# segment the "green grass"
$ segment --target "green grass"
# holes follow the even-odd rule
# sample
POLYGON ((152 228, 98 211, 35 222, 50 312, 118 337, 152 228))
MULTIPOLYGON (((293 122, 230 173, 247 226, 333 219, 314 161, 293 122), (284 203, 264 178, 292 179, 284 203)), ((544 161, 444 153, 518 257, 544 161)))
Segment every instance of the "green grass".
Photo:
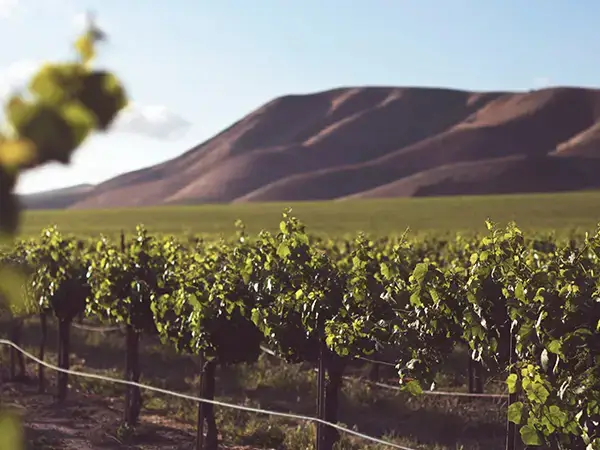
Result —
POLYGON ((37 236, 41 229, 54 223, 64 232, 80 235, 118 234, 122 229, 127 232, 132 231, 136 224, 143 223, 149 230, 160 233, 177 234, 187 233, 213 235, 230 235, 234 230, 235 219, 242 219, 250 232, 254 233, 262 229, 276 230, 283 210, 292 206, 293 214, 306 224, 309 232, 334 236, 354 235, 359 230, 375 235, 400 234, 409 226, 412 235, 483 231, 486 217, 502 224, 514 219, 523 230, 552 231, 564 235, 574 230, 593 231, 600 220, 600 192, 577 192, 579 193, 491 196, 455 197, 376 200, 222 205, 179 206, 104 210, 30 211, 25 213, 21 231, 22 236, 37 236))

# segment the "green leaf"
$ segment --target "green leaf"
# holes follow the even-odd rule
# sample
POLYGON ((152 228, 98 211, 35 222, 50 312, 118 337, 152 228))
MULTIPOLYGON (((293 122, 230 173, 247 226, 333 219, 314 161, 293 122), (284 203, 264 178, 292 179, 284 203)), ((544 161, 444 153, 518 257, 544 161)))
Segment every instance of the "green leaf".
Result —
POLYGON ((562 353, 562 344, 561 340, 552 340, 547 346, 547 350, 552 353, 559 355, 563 354, 562 353))
POLYGON ((412 395, 419 395, 423 393, 423 390, 419 382, 415 380, 412 380, 405 384, 404 383, 403 390, 404 390, 408 392, 412 395))
POLYGON ((422 284, 424 281, 424 279, 427 274, 429 270, 429 264, 427 263, 418 263, 415 267, 415 268, 412 275, 417 282, 417 283, 422 284))
POLYGON ((519 300, 523 301, 525 300, 524 287, 522 283, 518 281, 515 287, 515 298, 519 300))
POLYGON ((547 417, 554 426, 559 427, 563 427, 567 425, 568 419, 568 415, 565 411, 561 410, 559 406, 555 405, 551 405, 548 409, 547 417))
POLYGON ((260 327, 261 324, 262 326, 262 316, 261 311, 257 308, 256 308, 252 310, 251 317, 252 322, 257 326, 260 327))
POLYGON ((389 266, 385 263, 381 263, 380 265, 380 269, 381 273, 385 279, 389 279, 390 277, 390 270, 389 266))
POLYGON ((282 243, 278 246, 277 250, 277 254, 280 258, 284 259, 288 257, 291 253, 289 246, 284 243, 282 243))
POLYGON ((419 291, 416 291, 410 294, 410 301, 411 305, 417 308, 423 307, 423 303, 421 299, 421 295, 419 291))
POLYGON ((506 382, 508 390, 509 393, 512 394, 516 393, 518 389, 518 376, 515 374, 511 374, 507 377, 506 382))
POLYGON ((520 432, 521 437, 524 444, 534 446, 540 446, 544 443, 538 431, 533 427, 529 425, 524 425, 526 426, 521 427, 520 432))
POLYGON ((516 424, 520 424, 521 422, 523 413, 524 405, 522 402, 516 402, 512 404, 511 404, 508 409, 508 420, 516 424))
POLYGON ((548 391, 541 382, 535 381, 523 387, 526 393, 529 400, 536 403, 544 404, 550 395, 548 391))

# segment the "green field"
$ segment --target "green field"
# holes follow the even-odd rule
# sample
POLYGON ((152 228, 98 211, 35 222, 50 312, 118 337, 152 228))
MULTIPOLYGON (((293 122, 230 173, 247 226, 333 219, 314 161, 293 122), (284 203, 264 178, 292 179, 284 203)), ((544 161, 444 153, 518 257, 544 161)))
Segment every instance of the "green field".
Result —
POLYGON ((80 235, 115 235, 122 230, 128 232, 141 222, 151 231, 172 234, 188 233, 210 235, 229 235, 233 232, 236 219, 243 220, 249 232, 256 232, 262 229, 276 230, 283 210, 291 206, 294 215, 306 224, 309 232, 334 236, 354 235, 358 230, 374 235, 387 235, 400 234, 409 226, 412 235, 483 231, 485 218, 503 224, 513 219, 525 231, 555 231, 560 235, 565 235, 572 231, 593 231, 600 220, 600 192, 580 192, 578 193, 495 196, 460 197, 347 201, 185 206, 102 210, 42 211, 29 211, 25 213, 20 236, 36 236, 43 227, 55 224, 64 232, 80 235))

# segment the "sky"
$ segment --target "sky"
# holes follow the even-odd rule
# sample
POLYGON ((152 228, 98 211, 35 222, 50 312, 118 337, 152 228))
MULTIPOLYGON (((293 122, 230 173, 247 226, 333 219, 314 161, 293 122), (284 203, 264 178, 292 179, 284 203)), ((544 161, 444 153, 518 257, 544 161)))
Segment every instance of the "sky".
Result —
POLYGON ((85 11, 94 12, 98 24, 108 35, 109 41, 101 47, 98 65, 114 72, 124 83, 133 106, 118 117, 110 132, 92 136, 77 152, 70 166, 48 165, 22 176, 17 191, 27 193, 86 183, 98 183, 119 174, 168 160, 203 142, 268 101, 282 95, 308 93, 344 86, 429 86, 476 90, 505 90, 522 91, 560 85, 600 87, 600 2, 593 0, 451 0, 304 0, 295 2, 280 0, 86 0, 0 0, 0 101, 24 85, 42 62, 73 59, 72 41, 83 28, 85 11))

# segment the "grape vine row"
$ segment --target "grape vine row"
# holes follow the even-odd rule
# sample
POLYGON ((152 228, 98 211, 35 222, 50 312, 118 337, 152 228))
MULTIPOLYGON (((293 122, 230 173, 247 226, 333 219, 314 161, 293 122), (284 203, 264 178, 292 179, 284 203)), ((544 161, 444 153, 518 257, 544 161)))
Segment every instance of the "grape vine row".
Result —
MULTIPOLYGON (((278 232, 249 236, 240 222, 234 239, 210 241, 198 240, 183 241, 172 236, 157 236, 139 225, 134 235, 115 243, 109 239, 83 240, 61 234, 55 227, 44 230, 38 239, 23 241, 0 255, 2 265, 23 268, 28 276, 20 289, 28 301, 1 311, 13 318, 15 340, 24 316, 54 314, 59 324, 59 367, 69 369, 69 330, 74 319, 83 316, 126 328, 126 380, 140 382, 139 346, 145 336, 154 335, 180 352, 199 356, 202 362, 200 397, 214 400, 217 366, 256 361, 264 344, 288 362, 310 362, 319 368, 317 417, 329 423, 337 423, 338 398, 347 365, 357 358, 393 357, 397 364, 399 384, 407 391, 418 396, 434 378, 457 343, 468 345, 478 386, 486 373, 504 373, 509 394, 507 448, 515 448, 517 433, 524 444, 555 449, 600 450, 600 231, 579 243, 540 236, 527 239, 514 223, 502 228, 487 221, 488 233, 476 238, 415 240, 407 237, 372 239, 360 234, 355 240, 330 240, 308 235, 303 224, 286 210, 278 232)), ((198 447, 214 450, 218 445, 218 432, 212 403, 199 403, 198 447)), ((134 427, 143 405, 138 387, 128 387, 123 423, 134 427)), ((317 425, 317 449, 332 449, 339 436, 334 428, 317 425)), ((60 374, 57 385, 57 399, 62 402, 67 396, 67 373, 60 374)))

